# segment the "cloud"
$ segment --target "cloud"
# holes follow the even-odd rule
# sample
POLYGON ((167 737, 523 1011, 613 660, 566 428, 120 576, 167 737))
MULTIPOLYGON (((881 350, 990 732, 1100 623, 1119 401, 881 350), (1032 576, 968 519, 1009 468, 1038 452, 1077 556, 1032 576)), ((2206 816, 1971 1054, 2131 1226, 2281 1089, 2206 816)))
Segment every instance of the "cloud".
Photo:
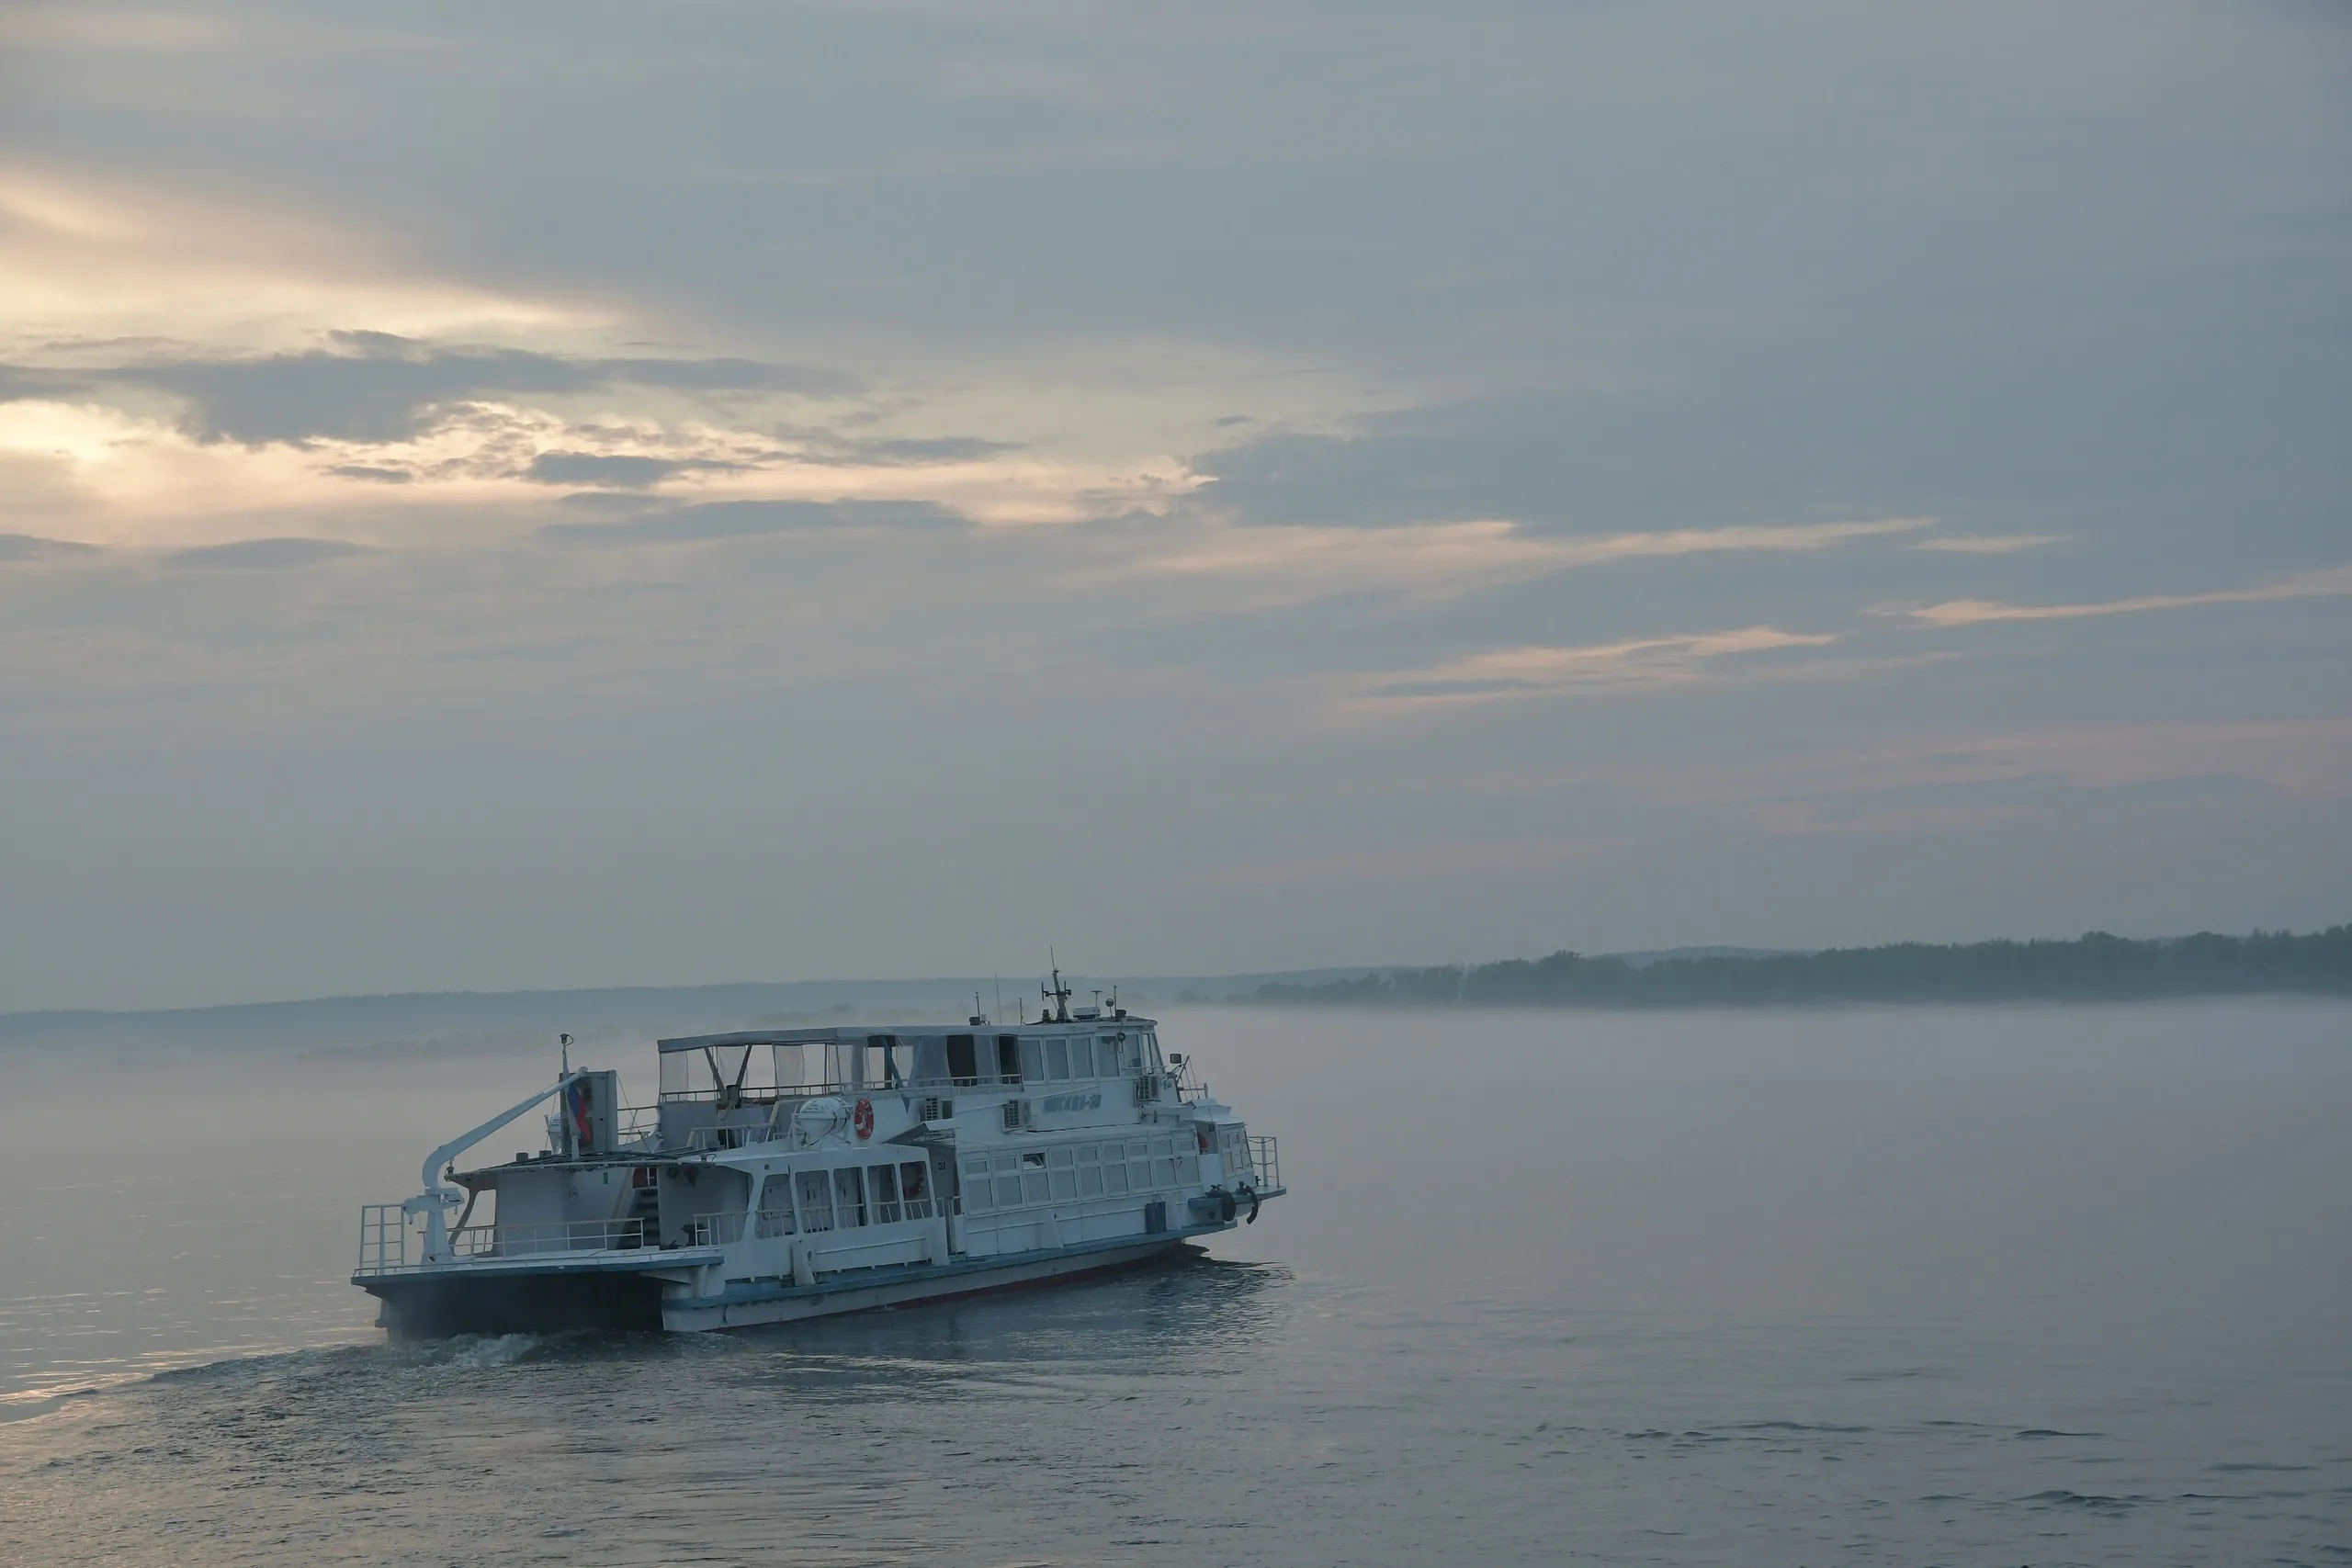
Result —
POLYGON ((2065 536, 1960 536, 1926 539, 1915 543, 1908 547, 1918 551, 1991 555, 2016 553, 2065 542, 2065 536))
POLYGON ((2262 587, 2180 595, 2149 596, 2098 603, 2034 606, 1973 600, 1951 601, 1905 612, 1912 620, 1944 628, 1992 623, 2082 618, 2215 604, 2275 602, 2301 598, 2352 595, 2352 565, 2305 572, 2281 582, 2262 587))
POLYGON ((97 547, 85 544, 17 534, 0 534, 0 563, 99 554, 97 547))
POLYGON ((512 298, 424 275, 402 260, 400 237, 335 215, 292 207, 264 189, 212 187, 186 173, 144 179, 16 166, 0 166, 0 224, 9 234, 0 252, 0 351, 18 355, 28 346, 56 351, 142 336, 293 348, 332 327, 357 321, 398 332, 434 334, 579 330, 596 323, 566 304, 512 298))
POLYGON ((699 392, 789 393, 820 399, 844 396, 861 385, 854 378, 816 367, 737 359, 576 358, 517 348, 440 347, 380 332, 336 332, 332 348, 250 357, 165 360, 77 372, 27 367, 0 367, 0 400, 126 388, 162 392, 183 400, 182 428, 200 442, 232 441, 250 446, 331 439, 378 444, 413 439, 438 422, 448 407, 499 395, 578 395, 626 386, 699 392))
POLYGON ((860 444, 853 448, 853 460, 863 463, 915 465, 979 461, 998 454, 1021 449, 1018 444, 964 437, 892 439, 860 444))
POLYGON ((1735 552, 1804 552, 1926 528, 1929 519, 1674 530, 1589 536, 1561 536, 1533 532, 1512 521, 1488 520, 1363 528, 1207 525, 1174 533, 1172 546, 1146 558, 1141 570, 1162 574, 1222 574, 1246 580, 1246 595, 1262 604, 1293 603, 1340 592, 1388 590, 1442 593, 1495 582, 1526 580, 1548 572, 1632 559, 1735 552))
POLYGON ((602 485, 629 489, 648 487, 686 470, 739 470, 743 465, 711 459, 693 458, 671 459, 626 455, 602 455, 574 451, 547 451, 533 457, 525 476, 535 482, 567 485, 602 485))
POLYGON ((541 527, 540 536, 556 541, 590 544, 684 543, 762 536, 803 530, 967 526, 966 519, 933 502, 904 501, 746 501, 711 502, 657 510, 609 523, 562 523, 541 527))
POLYGON ((1692 681, 1701 678, 1700 665, 1708 660, 1793 648, 1825 646, 1839 640, 1835 634, 1798 634, 1761 626, 1724 632, 1636 639, 1607 644, 1564 647, 1532 646, 1469 656, 1402 677, 1387 676, 1360 694, 1359 702, 1375 704, 1481 701, 1587 686, 1692 681))
POLYGON ((167 565, 200 568, 232 568, 274 570, 300 568, 367 552, 359 546, 338 540, 305 537, 277 537, 253 539, 176 551, 164 558, 167 565))
POLYGON ((330 467, 326 472, 338 477, 389 484, 405 484, 413 481, 414 476, 410 470, 363 464, 341 464, 330 467))

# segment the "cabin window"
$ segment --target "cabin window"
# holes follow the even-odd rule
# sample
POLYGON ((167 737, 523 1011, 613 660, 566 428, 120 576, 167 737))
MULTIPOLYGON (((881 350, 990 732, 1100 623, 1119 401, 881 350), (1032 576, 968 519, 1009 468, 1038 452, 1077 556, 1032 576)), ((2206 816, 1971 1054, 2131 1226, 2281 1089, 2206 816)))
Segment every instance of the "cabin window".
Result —
POLYGON ((1188 1151, 1178 1154, 1175 1163, 1175 1174, 1178 1184, 1188 1186, 1195 1184, 1201 1179, 1198 1152, 1188 1151))
POLYGON ((868 1189, 871 1196, 875 1224, 897 1224, 901 1217, 895 1166, 885 1165, 872 1168, 867 1172, 868 1189))
POLYGON ((1044 1153, 1032 1150, 1021 1156, 1023 1201, 1027 1204, 1041 1204, 1049 1201, 1050 1193, 1044 1153))
MULTIPOLYGON (((905 1217, 910 1220, 929 1219, 933 1212, 933 1203, 929 1194, 930 1175, 924 1161, 907 1162, 899 1168, 899 1185, 904 1206, 905 1217)), ((943 1165, 941 1180, 946 1179, 945 1168, 943 1165)))
POLYGON ((1138 1062, 1145 1071, 1154 1073, 1161 1072, 1164 1068, 1155 1032, 1146 1031, 1137 1034, 1138 1062))
POLYGON ((852 1041, 834 1041, 824 1044, 824 1084, 847 1087, 856 1081, 863 1047, 852 1041))
POLYGON ((1013 1035, 998 1035, 995 1043, 998 1077, 1005 1082, 1020 1082, 1022 1076, 1022 1061, 1018 1037, 1013 1035))
POLYGON ((1077 1172, 1079 1195, 1082 1198, 1098 1198, 1103 1195, 1103 1174, 1100 1165, 1099 1150, 1090 1144, 1077 1150, 1077 1172))
POLYGON ((1106 1195, 1120 1196, 1126 1194, 1129 1190, 1127 1168, 1118 1145, 1112 1145, 1106 1152, 1105 1161, 1100 1169, 1106 1195))
POLYGON ((833 1223, 828 1173, 820 1171, 800 1171, 796 1178, 797 1190, 803 1227, 810 1233, 828 1231, 833 1228, 833 1223))
POLYGON ((912 1057, 911 1072, 914 1081, 920 1083, 936 1083, 949 1077, 945 1041, 935 1037, 913 1040, 907 1051, 912 1057))
POLYGON ((974 1213, 989 1213, 994 1207, 992 1185, 989 1179, 989 1161, 987 1156, 973 1156, 965 1157, 962 1168, 964 1191, 967 1209, 974 1213))
POLYGON ((948 1035, 944 1043, 948 1075, 956 1085, 961 1087, 974 1087, 980 1081, 975 1036, 967 1034, 948 1035))
POLYGON ((1173 1145, 1170 1139, 1159 1138, 1151 1141, 1152 1169, 1155 1188, 1164 1188, 1175 1185, 1176 1172, 1173 1145))
POLYGON ((1049 1081, 1067 1081, 1069 1077, 1069 1041, 1063 1037, 1047 1037, 1045 1043, 1046 1066, 1045 1077, 1049 1081))
POLYGON ((993 1159, 996 1208, 1001 1210, 1019 1207, 1022 1203, 1021 1184, 1019 1173, 1020 1162, 1017 1156, 1010 1154, 999 1154, 993 1159))
POLYGON ((1024 1036, 1020 1039, 1019 1047, 1021 1077, 1027 1082, 1042 1081, 1045 1077, 1044 1063, 1044 1042, 1041 1037, 1024 1036))
POLYGON ((758 1206, 755 1226, 755 1236, 764 1239, 793 1235, 797 1230, 790 1187, 790 1178, 786 1175, 771 1175, 763 1182, 758 1206))
POLYGON ((809 1066, 806 1045, 800 1043, 786 1043, 775 1044, 772 1048, 775 1085, 781 1089, 796 1089, 808 1085, 809 1066))
POLYGON ((1118 1077, 1125 1071, 1125 1056, 1122 1043, 1117 1037, 1105 1035, 1097 1040, 1097 1061, 1099 1077, 1118 1077))
POLYGON ((1078 1196, 1073 1151, 1066 1146, 1048 1151, 1048 1162, 1051 1197, 1057 1201, 1074 1201, 1078 1196))
POLYGON ((865 1087, 894 1087, 904 1081, 900 1073, 907 1065, 901 1060, 896 1035, 874 1034, 866 1037, 863 1075, 856 1081, 865 1087))
POLYGON ((855 1168, 842 1168, 832 1172, 835 1218, 840 1229, 867 1224, 864 1188, 860 1171, 855 1168))

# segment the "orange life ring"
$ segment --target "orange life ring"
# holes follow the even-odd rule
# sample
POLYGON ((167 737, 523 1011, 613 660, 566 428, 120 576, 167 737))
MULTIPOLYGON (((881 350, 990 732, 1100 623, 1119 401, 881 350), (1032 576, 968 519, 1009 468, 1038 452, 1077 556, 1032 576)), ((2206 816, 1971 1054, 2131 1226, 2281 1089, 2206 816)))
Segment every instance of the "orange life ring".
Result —
POLYGON ((853 1125, 858 1138, 862 1140, 870 1138, 874 1130, 875 1119, 872 1100, 861 1098, 855 1105, 853 1117, 853 1125))

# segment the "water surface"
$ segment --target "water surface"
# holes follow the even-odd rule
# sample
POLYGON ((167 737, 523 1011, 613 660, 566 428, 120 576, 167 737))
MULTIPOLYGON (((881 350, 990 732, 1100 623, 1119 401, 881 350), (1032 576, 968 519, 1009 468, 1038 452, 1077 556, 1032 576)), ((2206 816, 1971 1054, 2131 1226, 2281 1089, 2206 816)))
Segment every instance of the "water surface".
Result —
POLYGON ((516 1337, 385 1348, 347 1283, 358 1202, 412 1190, 425 1148, 530 1087, 538 1062, 404 1066, 384 1056, 269 1068, 0 1063, 0 1561, 149 1563, 472 1562, 1962 1563, 2352 1562, 2352 1007, 2244 1001, 2148 1008, 1426 1015, 1199 1011, 1173 1017, 1165 1037, 1282 1145, 1294 1195, 1205 1255, 1090 1284, 719 1337, 516 1337))

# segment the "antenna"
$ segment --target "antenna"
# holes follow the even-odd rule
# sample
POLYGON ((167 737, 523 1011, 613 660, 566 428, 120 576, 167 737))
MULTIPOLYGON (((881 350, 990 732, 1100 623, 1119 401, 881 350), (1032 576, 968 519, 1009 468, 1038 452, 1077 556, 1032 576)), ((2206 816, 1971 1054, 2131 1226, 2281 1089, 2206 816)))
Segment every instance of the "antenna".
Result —
POLYGON ((567 1032, 563 1032, 559 1034, 561 1052, 561 1077, 570 1076, 569 1058, 569 1047, 572 1041, 572 1036, 567 1032))
POLYGON ((1057 1002, 1056 1011, 1042 1018, 1040 1021, 1069 1021, 1068 1001, 1072 992, 1061 980, 1053 949, 1049 945, 1049 962, 1052 965, 1052 984, 1050 987, 1041 983, 1041 995, 1057 1002))
POLYGON ((977 988, 974 993, 974 1008, 967 1021, 976 1027, 981 1025, 985 1021, 981 1009, 980 992, 977 988))
POLYGON ((992 1016, 997 1023, 1001 1023, 1001 1009, 1002 1005, 1001 977, 992 976, 992 986, 994 989, 996 1006, 992 1016))

